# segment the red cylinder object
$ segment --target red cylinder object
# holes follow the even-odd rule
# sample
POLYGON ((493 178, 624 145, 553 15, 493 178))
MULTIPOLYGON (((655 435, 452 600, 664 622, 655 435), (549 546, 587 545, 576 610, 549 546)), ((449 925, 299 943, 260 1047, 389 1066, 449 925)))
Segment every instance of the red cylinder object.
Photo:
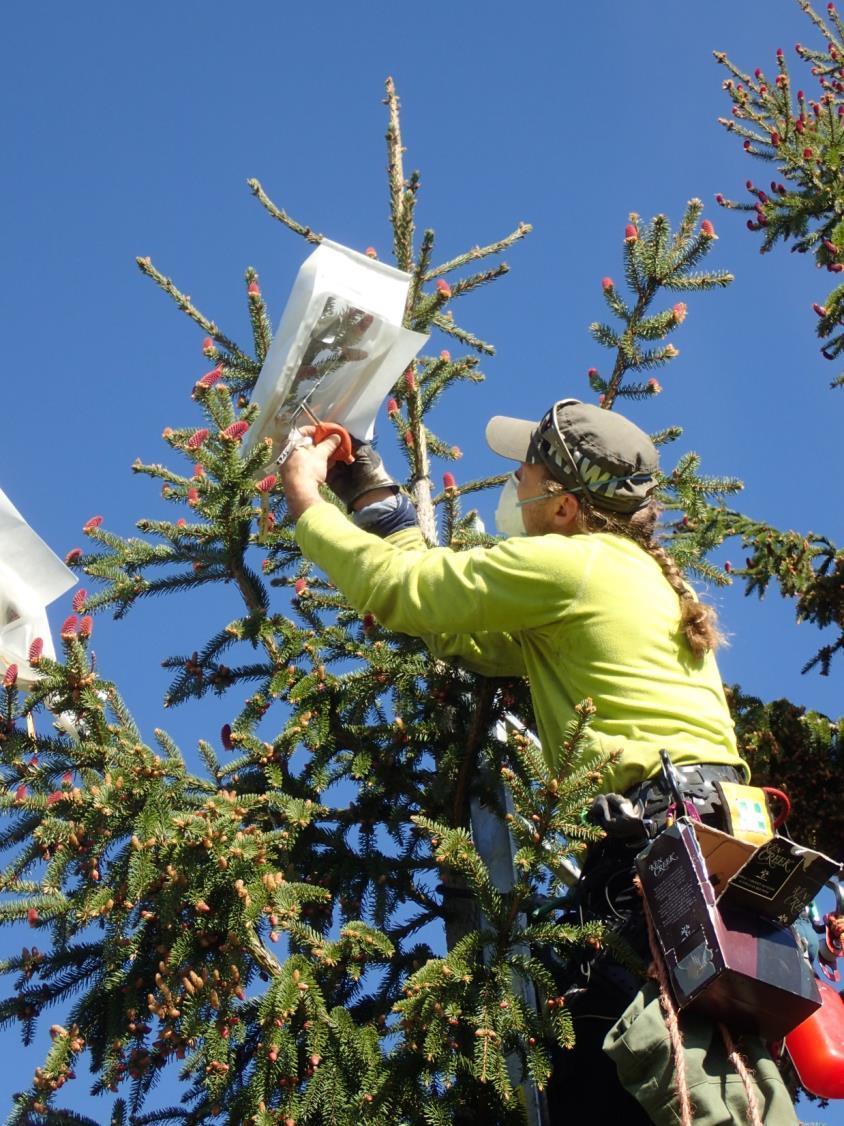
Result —
POLYGON ((801 1084, 813 1095, 827 1099, 844 1099, 844 998, 825 981, 817 979, 822 1002, 821 1007, 785 1037, 785 1043, 801 1084))

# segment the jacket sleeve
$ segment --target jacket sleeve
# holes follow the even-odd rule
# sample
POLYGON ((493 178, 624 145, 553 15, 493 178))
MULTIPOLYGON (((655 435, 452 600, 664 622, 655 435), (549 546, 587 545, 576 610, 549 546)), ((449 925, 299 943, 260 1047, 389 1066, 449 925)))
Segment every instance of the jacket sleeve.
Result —
MULTIPOLYGON (((486 676, 527 676, 521 645, 517 637, 507 632, 494 632, 486 631, 469 633, 427 633, 419 636, 434 657, 446 661, 456 661, 465 668, 486 676)), ((387 537, 387 542, 402 551, 425 552, 429 550, 419 528, 415 527, 387 537)))
POLYGON ((370 612, 390 629, 423 638, 437 656, 454 657, 489 675, 513 675, 524 672, 520 648, 512 635, 559 620, 580 588, 583 547, 575 547, 573 538, 554 536, 510 538, 493 547, 456 552, 443 548, 425 549, 420 535, 411 529, 384 542, 355 527, 334 506, 324 503, 310 507, 297 522, 296 537, 304 553, 318 564, 360 612, 370 612), (500 644, 500 665, 491 651, 500 644))

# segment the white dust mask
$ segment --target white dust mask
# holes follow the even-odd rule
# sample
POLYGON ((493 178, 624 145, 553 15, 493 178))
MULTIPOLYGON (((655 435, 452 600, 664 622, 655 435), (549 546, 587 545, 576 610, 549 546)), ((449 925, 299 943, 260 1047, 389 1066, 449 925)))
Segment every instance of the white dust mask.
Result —
POLYGON ((502 489, 495 515, 495 522, 498 532, 505 536, 523 536, 527 534, 520 505, 518 499, 518 480, 514 473, 509 476, 502 489))

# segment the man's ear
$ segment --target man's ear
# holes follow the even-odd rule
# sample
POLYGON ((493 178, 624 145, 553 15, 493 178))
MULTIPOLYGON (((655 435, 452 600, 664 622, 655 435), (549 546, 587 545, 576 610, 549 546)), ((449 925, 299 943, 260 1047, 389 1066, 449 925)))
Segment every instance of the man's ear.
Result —
POLYGON ((553 518, 556 530, 561 534, 571 535, 579 530, 580 506, 578 499, 574 494, 567 492, 558 495, 555 499, 556 503, 553 518))

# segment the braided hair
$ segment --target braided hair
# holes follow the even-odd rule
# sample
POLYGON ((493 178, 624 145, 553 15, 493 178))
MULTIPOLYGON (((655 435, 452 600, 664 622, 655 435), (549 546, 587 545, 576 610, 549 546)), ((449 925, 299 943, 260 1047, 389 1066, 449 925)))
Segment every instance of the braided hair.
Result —
MULTIPOLYGON (((630 539, 655 559, 667 581, 679 598, 681 613, 681 626, 687 643, 694 656, 701 657, 710 651, 715 651, 724 639, 718 627, 715 609, 699 601, 690 586, 686 583, 678 566, 671 555, 661 546, 655 537, 655 531, 660 511, 659 503, 651 499, 635 512, 630 514, 610 512, 597 506, 587 494, 581 493, 576 496, 579 503, 579 530, 586 533, 597 532, 617 534, 630 539)), ((558 495, 569 490, 557 482, 549 479, 544 482, 544 489, 551 495, 558 495)))

